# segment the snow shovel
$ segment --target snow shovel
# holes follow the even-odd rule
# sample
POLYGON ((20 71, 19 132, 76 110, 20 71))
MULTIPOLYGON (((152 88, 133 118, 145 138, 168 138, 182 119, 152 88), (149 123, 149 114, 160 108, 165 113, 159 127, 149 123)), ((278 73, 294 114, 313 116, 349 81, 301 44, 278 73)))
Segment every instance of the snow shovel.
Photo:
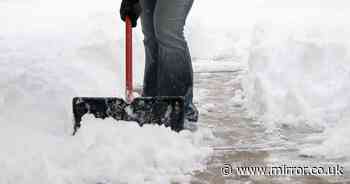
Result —
POLYGON ((114 97, 77 97, 73 98, 74 131, 72 135, 75 135, 77 131, 81 126, 82 117, 86 114, 92 114, 95 118, 99 118, 103 119, 108 118, 113 118, 116 120, 131 121, 135 121, 141 126, 145 124, 153 124, 164 125, 177 132, 182 130, 184 126, 184 96, 167 96, 145 97, 140 97, 134 98, 133 93, 132 64, 132 31, 131 20, 127 17, 125 22, 126 26, 126 96, 126 100, 114 97))

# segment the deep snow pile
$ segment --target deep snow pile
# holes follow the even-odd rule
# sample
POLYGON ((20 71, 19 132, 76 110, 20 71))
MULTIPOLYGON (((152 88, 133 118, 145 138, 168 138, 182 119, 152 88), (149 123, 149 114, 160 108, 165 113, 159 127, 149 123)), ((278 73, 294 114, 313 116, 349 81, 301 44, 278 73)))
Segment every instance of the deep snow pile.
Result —
MULTIPOLYGON (((309 145, 307 149, 301 151, 306 154, 321 155, 334 158, 345 157, 350 158, 349 149, 350 138, 347 134, 350 130, 348 124, 350 113, 350 76, 349 53, 350 45, 349 38, 350 28, 346 20, 350 17, 346 8, 350 5, 348 0, 307 0, 271 0, 267 1, 259 0, 238 1, 234 0, 217 3, 210 1, 198 1, 194 5, 193 13, 190 19, 188 34, 193 57, 201 59, 236 61, 248 69, 248 76, 242 80, 244 89, 245 102, 251 114, 259 118, 271 131, 284 125, 300 130, 309 129, 323 132, 318 138, 324 139, 323 145, 309 145)), ((238 94, 232 100, 241 100, 242 95, 238 94)))
POLYGON ((14 126, 2 127, 0 131, 1 135, 0 169, 2 173, 0 179, 1 183, 79 183, 83 184, 88 183, 94 184, 99 183, 167 183, 171 181, 187 182, 193 169, 203 169, 205 157, 212 152, 203 145, 205 139, 211 139, 210 132, 193 134, 187 131, 176 133, 166 128, 147 125, 141 128, 136 123, 128 122, 116 122, 112 120, 97 120, 91 117, 85 117, 83 126, 75 137, 54 135, 32 128, 26 128, 22 126, 14 126))
POLYGON ((350 31, 345 18, 350 16, 342 7, 347 5, 347 1, 311 1, 319 4, 310 4, 310 7, 298 1, 281 4, 274 4, 275 7, 266 8, 266 12, 261 14, 262 18, 252 31, 252 35, 248 61, 249 69, 249 75, 245 83, 245 88, 247 95, 248 108, 267 125, 271 128, 277 128, 283 124, 301 130, 305 129, 324 130, 323 136, 324 141, 322 145, 309 145, 307 149, 301 151, 306 154, 321 155, 332 158, 350 157, 349 145, 350 141, 348 121, 350 116, 350 78, 349 53, 350 49, 349 36, 350 31), (284 7, 288 5, 295 5, 288 8, 284 7), (270 22, 267 18, 272 18, 270 22))
MULTIPOLYGON (((168 183, 173 180, 185 182, 189 178, 188 174, 197 169, 201 169, 206 158, 210 153, 207 141, 213 139, 211 132, 203 129, 194 134, 185 131, 178 135, 163 127, 146 126, 140 129, 135 123, 116 123, 112 120, 94 120, 88 117, 84 121, 84 126, 76 137, 72 137, 72 124, 71 101, 74 96, 123 96, 124 26, 119 19, 118 10, 120 1, 107 0, 103 1, 35 1, 0 2, 0 65, 0 146, 0 183, 118 183, 122 182, 135 183, 168 183)), ((137 82, 141 82, 143 63, 142 42, 139 28, 135 32, 135 70, 137 82)))

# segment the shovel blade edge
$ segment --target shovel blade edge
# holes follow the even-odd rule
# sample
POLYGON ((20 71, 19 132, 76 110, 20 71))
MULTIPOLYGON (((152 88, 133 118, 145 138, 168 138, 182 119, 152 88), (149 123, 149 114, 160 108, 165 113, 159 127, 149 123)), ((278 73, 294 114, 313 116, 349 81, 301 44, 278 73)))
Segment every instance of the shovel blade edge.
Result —
POLYGON ((132 121, 136 121, 141 126, 145 124, 153 124, 164 125, 177 132, 183 130, 184 118, 184 98, 176 96, 161 96, 157 97, 142 97, 136 98, 130 103, 125 102, 122 98, 108 97, 74 97, 72 103, 73 103, 74 129, 73 136, 81 126, 82 117, 86 114, 92 114, 96 118, 104 119, 107 118, 114 118, 115 120, 132 121))

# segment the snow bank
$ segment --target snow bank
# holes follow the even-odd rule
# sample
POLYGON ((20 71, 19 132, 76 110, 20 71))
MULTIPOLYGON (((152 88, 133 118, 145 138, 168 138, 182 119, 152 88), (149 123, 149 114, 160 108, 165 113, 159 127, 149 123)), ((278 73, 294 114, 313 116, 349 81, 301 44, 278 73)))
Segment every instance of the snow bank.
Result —
POLYGON ((188 131, 184 131, 179 134, 172 131, 168 128, 148 125, 141 128, 137 123, 129 122, 115 122, 115 120, 97 120, 91 117, 85 117, 83 126, 75 137, 49 135, 36 129, 28 129, 21 126, 11 126, 0 129, 1 136, 0 169, 2 173, 0 177, 0 183, 79 183, 84 184, 89 183, 93 184, 100 183, 168 183, 172 181, 188 182, 192 170, 203 169, 205 159, 212 151, 205 145, 203 140, 212 138, 211 132, 198 132, 194 134, 188 131))
POLYGON ((332 40, 325 37, 324 33, 308 31, 301 35, 295 32, 291 33, 283 33, 271 29, 257 28, 256 33, 256 40, 252 47, 249 62, 250 70, 251 74, 250 79, 251 84, 250 94, 251 102, 256 104, 250 104, 258 115, 264 115, 268 119, 282 121, 289 117, 294 117, 303 121, 307 120, 310 123, 316 123, 323 126, 328 124, 335 123, 339 120, 341 114, 348 109, 350 96, 347 92, 350 87, 348 82, 349 76, 349 69, 347 62, 349 58, 348 53, 348 45, 342 40, 332 40))
MULTIPOLYGON (((348 133, 350 129, 349 118, 344 118, 340 120, 338 125, 334 127, 328 129, 321 135, 321 139, 323 138, 324 140, 322 144, 315 146, 306 146, 301 152, 302 154, 309 155, 313 155, 320 156, 328 158, 347 158, 349 157, 350 149, 350 140, 348 137, 348 133)), ((317 136, 316 139, 320 139, 317 136)))
POLYGON ((350 4, 347 0, 326 1, 322 0, 271 0, 267 1, 261 0, 238 1, 234 0, 215 3, 208 1, 196 1, 188 25, 188 37, 192 52, 192 56, 199 59, 239 62, 243 67, 247 66, 249 74, 243 83, 245 95, 239 94, 235 96, 240 100, 244 95, 248 98, 241 102, 248 102, 246 105, 253 115, 259 118, 272 131, 282 125, 286 125, 301 130, 306 128, 319 131, 324 130, 327 136, 323 136, 326 140, 322 146, 310 146, 316 148, 312 152, 327 156, 337 157, 350 156, 349 151, 345 148, 350 138, 343 129, 350 131, 346 120, 349 115, 350 103, 350 83, 349 52, 350 46, 349 37, 350 29, 346 20, 350 15, 346 9, 350 4), (335 155, 333 150, 338 150, 335 155), (330 147, 335 149, 325 149, 330 147))
POLYGON ((311 155, 316 153, 329 157, 350 157, 347 147, 350 139, 346 132, 350 130, 347 126, 350 106, 350 80, 349 53, 350 49, 349 36, 350 31, 345 18, 350 16, 342 7, 348 3, 346 1, 324 2, 318 4, 302 5, 293 1, 291 8, 287 8, 282 4, 278 3, 271 7, 267 4, 265 5, 266 11, 259 22, 252 31, 250 51, 248 62, 249 68, 249 75, 245 83, 245 89, 247 93, 249 109, 266 124, 272 129, 284 125, 300 129, 310 128, 318 130, 326 130, 325 142, 320 146, 312 146, 308 150, 311 155), (298 10, 299 6, 304 8, 298 10))

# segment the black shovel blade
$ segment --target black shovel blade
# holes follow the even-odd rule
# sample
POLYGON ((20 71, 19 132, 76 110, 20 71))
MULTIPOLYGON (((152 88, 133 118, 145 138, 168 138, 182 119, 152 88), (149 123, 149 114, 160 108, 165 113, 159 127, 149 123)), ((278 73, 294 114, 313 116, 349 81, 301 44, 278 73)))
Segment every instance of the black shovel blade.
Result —
POLYGON ((157 97, 142 97, 136 98, 130 103, 125 102, 122 98, 109 97, 105 98, 101 97, 75 97, 73 101, 74 129, 73 136, 81 126, 82 117, 86 114, 92 114, 94 117, 104 119, 110 117, 117 120, 132 121, 136 121, 141 126, 145 124, 153 124, 164 125, 177 132, 183 130, 184 120, 184 98, 176 96, 161 96, 157 97))

